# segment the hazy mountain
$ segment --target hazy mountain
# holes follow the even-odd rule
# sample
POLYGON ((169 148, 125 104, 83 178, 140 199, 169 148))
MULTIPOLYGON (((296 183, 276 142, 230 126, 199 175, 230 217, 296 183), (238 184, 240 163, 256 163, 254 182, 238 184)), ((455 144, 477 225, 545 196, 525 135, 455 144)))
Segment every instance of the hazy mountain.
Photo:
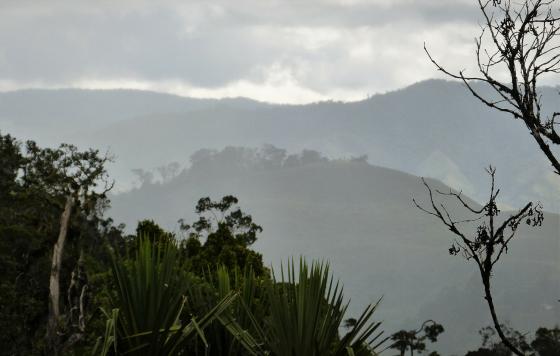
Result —
MULTIPOLYGON (((166 161, 177 161, 184 163, 189 154, 202 147, 221 148, 227 145, 258 145, 269 143, 295 151, 305 148, 318 150, 331 157, 368 154, 370 163, 402 170, 414 174, 435 177, 451 185, 463 188, 477 198, 485 197, 488 184, 483 168, 490 164, 497 165, 499 182, 503 182, 512 193, 504 199, 509 205, 517 205, 527 199, 542 199, 549 210, 557 210, 556 200, 549 197, 560 193, 560 185, 544 158, 520 123, 488 109, 474 99, 459 84, 440 81, 427 81, 399 91, 373 97, 362 102, 350 103, 327 102, 300 106, 269 106, 247 109, 235 109, 219 106, 209 109, 174 115, 150 115, 113 125, 91 136, 88 142, 110 147, 127 164, 118 175, 124 177, 128 168, 156 166, 166 161)), ((544 92, 544 102, 557 103, 556 93, 551 89, 544 92)))
POLYGON ((220 100, 187 98, 178 96, 154 92, 134 90, 97 90, 63 89, 48 90, 44 89, 32 89, 0 93, 0 128, 11 128, 10 132, 19 136, 23 136, 54 144, 62 140, 73 141, 81 141, 84 135, 91 131, 95 131, 124 120, 143 115, 159 115, 173 113, 184 113, 192 111, 211 108, 217 105, 224 107, 241 108, 257 107, 265 105, 249 99, 237 98, 220 100))
MULTIPOLYGON (((153 218, 171 230, 176 230, 178 218, 194 219, 194 207, 198 198, 209 195, 215 199, 227 194, 239 196, 242 210, 252 214, 256 222, 263 226, 264 231, 254 247, 263 253, 266 262, 277 266, 291 256, 303 255, 330 260, 335 273, 344 283, 347 296, 352 298, 352 313, 356 313, 365 304, 384 296, 378 317, 385 320, 385 327, 389 332, 401 327, 413 328, 424 319, 432 318, 444 324, 446 331, 437 347, 446 353, 463 351, 480 343, 477 330, 490 322, 474 267, 460 257, 448 255, 450 236, 447 230, 412 205, 412 196, 425 202, 426 192, 418 177, 394 170, 366 164, 362 159, 328 161, 312 150, 299 155, 287 156, 284 151, 268 146, 260 150, 255 150, 231 147, 219 152, 204 149, 193 156, 191 167, 165 183, 146 184, 129 192, 112 197, 113 206, 109 213, 117 221, 124 221, 133 229, 138 219, 153 218)), ((532 331, 538 325, 552 325, 560 315, 557 299, 560 292, 557 276, 560 269, 558 233, 559 219, 557 215, 547 214, 543 228, 522 231, 495 275, 495 292, 499 312, 523 332, 532 331)), ((430 180, 430 184, 444 190, 450 189, 437 181, 430 180)), ((459 214, 453 207, 451 213, 459 214)))
MULTIPOLYGON (((516 206, 529 199, 541 199, 548 211, 560 211, 556 197, 560 192, 560 183, 521 123, 485 107, 470 95, 459 83, 432 80, 416 84, 401 90, 371 97, 358 103, 324 102, 306 105, 270 105, 243 99, 212 100, 192 99, 157 93, 134 91, 81 91, 77 90, 27 91, 0 94, 0 128, 21 136, 32 137, 48 143, 67 141, 110 150, 118 159, 111 169, 120 189, 129 187, 134 178, 130 169, 137 168, 151 169, 173 161, 188 165, 188 156, 202 147, 220 149, 228 145, 258 146, 268 142, 293 152, 306 148, 319 150, 331 158, 368 154, 370 163, 397 169, 413 174, 435 177, 480 199, 487 195, 488 182, 483 170, 489 163, 498 167, 498 181, 510 192, 502 198, 507 205, 516 206)), ((543 102, 550 104, 547 111, 560 109, 556 88, 543 88, 543 102)))

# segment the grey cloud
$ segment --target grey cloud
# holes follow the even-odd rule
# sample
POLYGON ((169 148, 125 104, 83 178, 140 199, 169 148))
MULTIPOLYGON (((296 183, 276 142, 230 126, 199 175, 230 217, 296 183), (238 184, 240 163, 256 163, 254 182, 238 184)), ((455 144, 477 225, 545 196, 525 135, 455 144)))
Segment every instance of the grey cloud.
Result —
MULTIPOLYGON (((24 83, 70 83, 83 79, 130 78, 149 81, 178 80, 197 87, 216 88, 239 80, 264 81, 271 65, 280 64, 296 76, 303 86, 312 88, 318 92, 328 91, 330 86, 350 87, 368 85, 363 73, 369 68, 360 68, 349 57, 351 38, 337 38, 313 49, 299 44, 300 34, 292 29, 308 28, 316 31, 329 30, 350 37, 362 28, 379 28, 385 26, 395 28, 389 34, 399 41, 398 37, 429 27, 455 23, 459 26, 477 18, 476 7, 463 1, 394 1, 389 3, 359 2, 351 6, 324 1, 241 1, 205 2, 201 1, 179 2, 168 1, 160 3, 133 1, 111 2, 65 2, 36 5, 29 3, 4 3, 0 13, 0 79, 24 83)), ((383 78, 390 82, 391 74, 383 74, 383 78)))
POLYGON ((181 33, 184 25, 177 14, 162 11, 139 15, 131 13, 120 17, 107 14, 92 16, 82 15, 71 18, 44 18, 22 23, 16 31, 3 28, 0 35, 2 65, 0 69, 0 77, 26 81, 41 80, 48 81, 67 80, 96 75, 114 77, 138 76, 158 80, 162 79, 183 78, 199 85, 217 85, 247 74, 248 70, 261 61, 259 49, 251 44, 250 33, 243 29, 234 28, 227 31, 227 35, 219 29, 194 33, 190 37, 181 33))
POLYGON ((350 27, 377 26, 392 23, 398 24, 404 21, 420 23, 475 22, 479 16, 475 1, 470 3, 458 0, 436 1, 425 0, 409 1, 387 0, 385 5, 378 2, 366 2, 343 6, 338 4, 321 1, 292 1, 276 2, 262 1, 252 5, 227 7, 232 17, 257 24, 275 24, 285 26, 297 26, 303 23, 307 26, 339 26, 350 27))

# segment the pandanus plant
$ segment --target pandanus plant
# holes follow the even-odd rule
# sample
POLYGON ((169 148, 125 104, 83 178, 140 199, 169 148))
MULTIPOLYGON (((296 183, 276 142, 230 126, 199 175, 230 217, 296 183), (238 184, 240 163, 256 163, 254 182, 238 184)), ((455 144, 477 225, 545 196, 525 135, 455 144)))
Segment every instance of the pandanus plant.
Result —
POLYGON ((314 262, 309 265, 304 259, 300 259, 298 273, 296 273, 296 266, 293 260, 288 264, 286 272, 281 266, 280 279, 273 273, 273 283, 269 285, 266 294, 269 314, 261 328, 255 319, 257 338, 261 339, 268 354, 279 356, 289 355, 296 356, 311 356, 376 355, 375 349, 388 339, 382 337, 382 332, 378 331, 381 323, 370 320, 379 302, 368 306, 345 335, 341 337, 339 333, 348 304, 343 301, 343 289, 331 276, 328 263, 314 262))
POLYGON ((126 262, 117 256, 113 256, 113 274, 116 286, 116 292, 112 302, 112 313, 106 313, 108 319, 105 337, 100 339, 94 352, 103 355, 181 355, 190 341, 197 337, 204 343, 206 342, 203 330, 230 307, 237 297, 235 292, 228 293, 200 318, 192 317, 188 320, 181 320, 189 286, 188 279, 179 267, 179 253, 174 242, 159 243, 155 244, 147 238, 139 238, 133 258, 126 262))
POLYGON ((209 269, 202 275, 205 283, 189 290, 188 298, 190 302, 188 307, 202 312, 210 310, 215 303, 233 292, 238 292, 238 297, 226 311, 220 314, 217 318, 204 332, 209 346, 201 348, 198 340, 193 344, 192 355, 222 356, 266 355, 262 342, 254 338, 255 332, 253 321, 258 320, 257 324, 262 325, 266 310, 264 295, 266 291, 265 285, 270 283, 270 279, 266 277, 258 277, 251 268, 241 269, 237 267, 229 269, 224 266, 218 266, 215 270, 209 269))

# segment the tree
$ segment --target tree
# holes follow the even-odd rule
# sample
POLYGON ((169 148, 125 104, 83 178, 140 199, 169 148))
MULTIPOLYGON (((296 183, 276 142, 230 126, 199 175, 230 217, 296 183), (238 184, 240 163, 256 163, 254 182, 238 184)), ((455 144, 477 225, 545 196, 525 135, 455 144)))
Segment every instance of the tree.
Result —
POLYGON ((12 200, 13 194, 17 184, 16 179, 20 170, 23 165, 25 160, 21 152, 20 144, 14 138, 9 135, 2 135, 0 131, 0 208, 1 208, 8 204, 12 200))
POLYGON ((193 271, 199 275, 205 271, 209 266, 213 267, 223 265, 232 271, 236 266, 242 269, 251 268, 257 276, 262 276, 266 271, 262 261, 262 255, 248 248, 256 241, 258 233, 262 232, 262 227, 253 222, 251 215, 246 214, 237 207, 238 199, 233 196, 225 196, 219 201, 212 201, 209 197, 199 199, 196 208, 196 213, 199 214, 199 219, 191 225, 185 224, 184 220, 179 221, 182 230, 190 235, 182 246, 188 257, 187 261, 193 271))
MULTIPOLYGON (((560 47, 557 42, 560 25, 557 2, 553 0, 526 0, 519 2, 508 0, 477 0, 479 7, 484 18, 480 35, 475 40, 476 49, 475 54, 478 74, 471 76, 462 71, 454 73, 439 64, 424 45, 424 48, 430 60, 438 70, 452 78, 461 80, 473 96, 490 108, 510 115, 515 119, 523 121, 529 132, 554 169, 555 173, 560 174, 560 162, 550 145, 560 145, 560 137, 555 129, 556 124, 555 120, 560 113, 544 111, 538 86, 544 76, 560 73, 560 47), (477 84, 491 88, 492 95, 485 95, 477 84), (499 79, 505 74, 506 80, 499 79)), ((485 297, 488 302, 496 330, 506 347, 516 354, 521 356, 521 351, 507 340, 496 317, 490 292, 490 275, 494 265, 507 247, 503 236, 494 236, 493 231, 503 234, 504 230, 494 230, 494 226, 480 226, 475 240, 466 240, 444 208, 438 210, 432 200, 433 212, 464 244, 460 247, 453 245, 449 252, 454 253, 464 252, 469 259, 474 259, 476 250, 490 248, 483 259, 477 260, 485 288, 485 297), (494 254, 496 246, 498 251, 495 260, 488 253, 494 254), (495 245, 497 241, 502 247, 495 245)), ((515 222, 524 215, 533 212, 536 207, 527 205, 517 215, 510 217, 512 237, 517 227, 515 222)), ((495 214, 491 213, 495 199, 492 194, 482 213, 487 216, 492 225, 495 214)), ((542 213, 537 214, 538 220, 542 220, 542 213)), ((462 200, 462 205, 471 210, 462 200)))
POLYGON ((499 191, 495 186, 495 169, 490 167, 487 171, 491 178, 491 186, 488 202, 481 207, 476 206, 466 200, 461 194, 452 191, 444 192, 437 190, 433 191, 423 178, 421 178, 429 194, 429 207, 426 208, 413 199, 414 204, 422 211, 440 220, 455 236, 448 253, 452 255, 461 255, 468 261, 474 261, 478 269, 484 288, 484 295, 488 305, 495 328, 504 345, 517 355, 525 354, 509 340, 501 325, 495 309, 491 288, 492 277, 495 265, 508 250, 509 245, 521 224, 525 223, 531 226, 541 226, 543 218, 542 207, 538 204, 530 202, 517 212, 501 221, 497 220, 500 213, 497 202, 499 191), (466 219, 457 219, 453 218, 444 203, 436 200, 435 194, 441 197, 449 197, 456 200, 470 217, 466 219), (474 224, 478 224, 474 237, 463 229, 466 224, 474 224))
MULTIPOLYGON (((45 148, 39 148, 35 142, 29 140, 26 144, 26 163, 23 167, 23 186, 32 194, 39 194, 52 203, 61 207, 62 211, 60 216, 58 237, 52 249, 51 267, 49 287, 49 314, 47 328, 47 340, 53 353, 58 354, 62 348, 66 348, 77 339, 81 338, 84 331, 83 323, 78 324, 79 328, 74 335, 68 337, 66 345, 61 345, 58 329, 61 319, 60 302, 60 277, 62 261, 72 213, 74 209, 78 207, 87 214, 95 215, 105 202, 106 194, 113 186, 108 179, 105 165, 110 159, 107 155, 103 156, 96 150, 79 151, 74 145, 62 144, 57 149, 45 148)), ((87 286, 83 285, 79 294, 87 293, 87 286)), ((81 294, 80 299, 86 297, 81 294)))
POLYGON ((138 222, 136 232, 135 240, 142 238, 146 238, 153 244, 164 244, 176 241, 175 240, 175 235, 172 233, 166 231, 157 224, 152 220, 145 219, 138 222))
POLYGON ((461 80, 475 97, 490 108, 506 113, 523 122, 557 174, 560 174, 560 160, 549 145, 560 145, 560 137, 555 129, 558 112, 544 113, 538 88, 542 76, 560 73, 560 47, 557 41, 560 28, 560 17, 558 17, 558 2, 553 0, 526 0, 519 2, 508 0, 477 0, 484 19, 480 36, 476 40, 476 56, 478 75, 470 76, 461 71, 454 73, 443 67, 435 60, 425 46, 426 53, 438 70, 453 78, 461 80), (475 83, 481 83, 490 87, 495 95, 492 97, 483 95, 475 83), (506 74, 507 80, 500 80, 501 74, 506 74))
POLYGON ((537 330, 535 334, 535 339, 531 343, 531 347, 537 352, 539 356, 552 356, 560 354, 560 329, 557 325, 556 327, 552 329, 542 328, 542 327, 537 330))
MULTIPOLYGON (((503 343, 500 338, 496 339, 496 333, 492 327, 485 327, 478 331, 482 338, 482 346, 477 350, 468 352, 465 356, 512 356, 512 350, 503 343)), ((506 325, 502 325, 501 328, 507 337, 508 340, 519 350, 525 353, 529 353, 533 350, 526 340, 526 335, 522 334, 506 325)))
MULTIPOLYGON (((60 218, 64 210, 65 196, 56 188, 57 176, 47 162, 38 160, 25 148, 32 145, 39 150, 33 143, 22 144, 9 135, 0 135, 0 271, 0 293, 2 301, 0 308, 0 343, 4 346, 3 353, 29 355, 50 354, 45 336, 46 326, 49 314, 49 289, 53 247, 60 233, 60 218)), ((99 327, 92 311, 104 301, 101 291, 108 288, 103 283, 103 276, 110 265, 110 258, 104 246, 108 243, 120 249, 124 241, 121 230, 112 225, 112 219, 102 219, 99 212, 107 200, 101 198, 97 203, 83 204, 81 199, 75 204, 67 229, 67 236, 59 272, 59 316, 56 333, 58 349, 75 350, 79 354, 95 340, 90 339, 91 331, 99 327), (87 332, 83 331, 87 320, 87 332)))
POLYGON ((404 356, 406 351, 410 349, 410 355, 414 355, 414 351, 423 352, 426 348, 426 340, 427 340, 433 343, 437 341, 437 337, 444 332, 443 326, 432 320, 428 320, 423 323, 419 329, 415 330, 401 330, 395 333, 391 337, 393 344, 389 347, 400 351, 400 355, 404 356))

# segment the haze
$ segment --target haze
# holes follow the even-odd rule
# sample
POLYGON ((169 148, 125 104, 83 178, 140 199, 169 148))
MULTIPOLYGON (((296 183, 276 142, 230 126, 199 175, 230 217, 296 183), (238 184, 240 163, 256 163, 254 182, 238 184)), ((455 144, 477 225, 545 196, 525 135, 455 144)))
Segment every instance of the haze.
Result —
MULTIPOLYGON (((495 165, 500 192, 499 207, 504 213, 516 210, 528 201, 540 201, 545 212, 543 226, 536 229, 523 228, 495 275, 498 311, 511 326, 526 334, 541 326, 554 327, 560 320, 559 179, 521 121, 479 103, 459 81, 450 81, 427 59, 424 44, 443 66, 468 73, 475 71, 474 38, 479 35, 481 16, 475 0, 308 0, 304 1, 256 0, 218 1, 78 0, 74 1, 0 1, 0 134, 10 133, 20 140, 31 139, 51 148, 63 142, 107 152, 115 158, 106 168, 116 185, 110 194, 111 206, 103 213, 117 224, 124 223, 123 233, 134 233, 139 220, 150 219, 181 237, 179 218, 194 222, 196 200, 207 195, 215 200, 231 193, 240 199, 239 206, 264 228, 253 248, 263 254, 264 264, 278 268, 281 262, 300 255, 328 260, 352 302, 348 316, 356 316, 363 306, 384 296, 378 315, 389 334, 402 328, 413 329, 429 318, 439 321, 447 328, 433 348, 443 353, 460 355, 480 345, 479 329, 491 324, 476 271, 471 263, 449 255, 450 230, 414 206, 412 198, 429 203, 421 176, 441 191, 462 192, 465 200, 479 207, 489 196, 489 177, 484 168, 495 165)), ((560 112, 560 75, 545 75, 538 88, 544 102, 543 113, 560 112)), ((485 95, 494 96, 486 87, 476 85, 485 95)), ((449 210, 461 217, 460 205, 449 210)))

